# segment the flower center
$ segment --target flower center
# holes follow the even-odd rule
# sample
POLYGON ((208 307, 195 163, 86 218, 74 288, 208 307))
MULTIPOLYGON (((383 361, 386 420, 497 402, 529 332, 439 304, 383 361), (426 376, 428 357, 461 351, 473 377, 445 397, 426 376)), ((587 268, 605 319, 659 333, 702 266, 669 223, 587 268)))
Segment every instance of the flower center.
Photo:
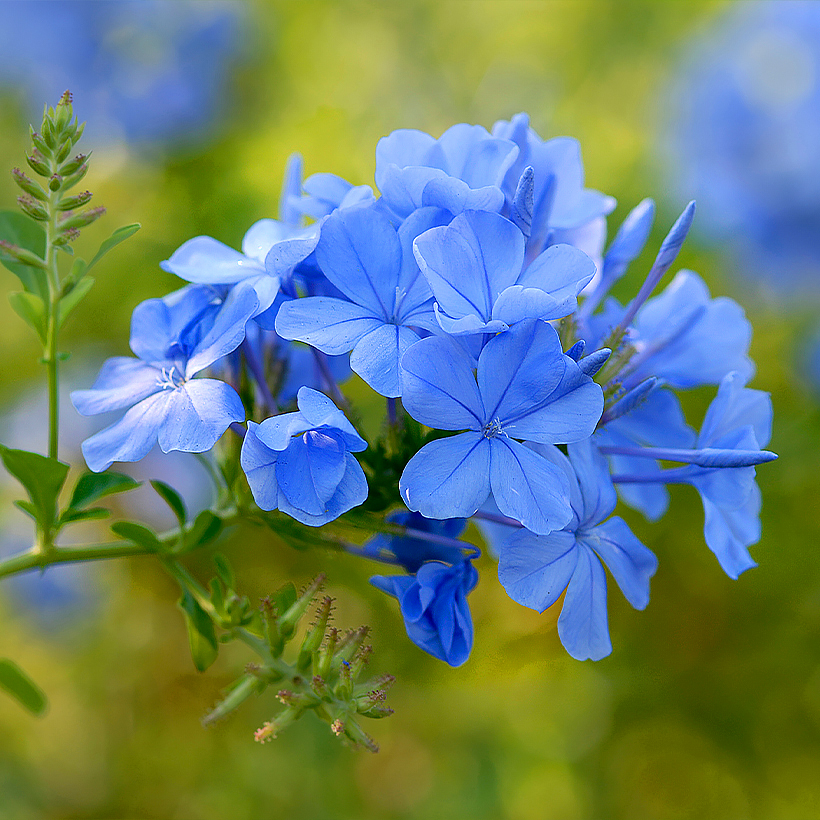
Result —
POLYGON ((486 438, 491 438, 499 435, 502 431, 502 424, 500 419, 497 417, 485 424, 482 430, 483 436, 486 438))
POLYGON ((163 367, 157 380, 157 382, 161 389, 175 389, 181 386, 186 381, 175 365, 168 368, 163 367))

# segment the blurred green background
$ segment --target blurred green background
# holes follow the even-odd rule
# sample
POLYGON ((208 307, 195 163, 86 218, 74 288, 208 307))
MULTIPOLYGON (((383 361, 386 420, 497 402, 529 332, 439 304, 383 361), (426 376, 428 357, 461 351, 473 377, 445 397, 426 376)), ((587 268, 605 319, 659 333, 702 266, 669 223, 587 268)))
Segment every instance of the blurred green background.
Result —
MULTIPOLYGON (((816 820, 820 815, 820 606, 818 469, 820 408, 798 376, 793 350, 812 313, 784 312, 754 295, 721 254, 688 242, 678 262, 701 273, 714 293, 731 295, 745 307, 755 329, 752 351, 759 372, 750 386, 771 392, 776 413, 772 448, 782 457, 757 472, 763 495, 763 539, 751 551, 760 566, 731 582, 703 543, 701 504, 689 488, 672 487, 672 511, 655 526, 626 510, 623 516, 661 561, 648 610, 636 613, 613 588, 609 606, 614 653, 602 662, 575 663, 562 649, 555 630, 556 613, 536 614, 508 600, 485 556, 480 584, 470 598, 476 629, 475 649, 468 664, 453 671, 409 644, 396 607, 366 582, 379 568, 329 553, 284 551, 258 530, 244 529, 219 547, 233 559, 243 589, 255 599, 290 579, 302 584, 320 570, 328 573, 339 625, 373 625, 374 671, 390 671, 399 678, 389 700, 396 715, 369 725, 382 747, 379 755, 349 752, 320 724, 307 718, 262 748, 251 733, 278 708, 271 697, 250 702, 232 718, 205 731, 198 721, 249 658, 231 646, 206 675, 194 672, 173 586, 149 559, 85 568, 94 591, 87 606, 43 617, 0 588, 0 655, 16 659, 47 691, 52 705, 40 721, 0 697, 0 819, 123 818, 201 820, 221 818, 605 820, 704 819, 816 820)), ((98 267, 97 285, 66 327, 64 347, 75 352, 63 376, 86 381, 106 355, 126 355, 130 312, 137 303, 178 286, 157 264, 189 237, 205 233, 236 247, 252 221, 275 215, 285 158, 296 149, 304 155, 306 174, 330 170, 357 184, 372 183, 375 142, 395 128, 414 127, 437 135, 456 121, 484 124, 527 110, 540 136, 573 135, 581 141, 588 185, 618 198, 612 227, 645 195, 658 200, 659 216, 649 247, 656 247, 685 202, 668 200, 664 168, 657 157, 660 103, 682 47, 728 9, 718 2, 476 0, 411 2, 304 2, 247 4, 248 37, 231 79, 230 107, 215 139, 168 152, 97 146, 87 184, 109 213, 101 227, 87 229, 77 251, 85 257, 112 228, 138 220, 144 229, 98 267)), ((5 410, 37 389, 39 349, 4 299, 0 301, 0 390, 5 410)), ((0 156, 8 169, 22 163, 27 143, 27 101, 9 88, 0 93, 0 156)), ((687 395, 689 422, 698 424, 712 391, 687 395)), ((12 208, 17 193, 7 172, 0 175, 0 208, 12 208)), ((5 502, 0 527, 16 527, 23 518, 5 502)), ((626 286, 633 290, 648 260, 643 257, 626 286)), ((209 573, 207 556, 192 559, 192 569, 209 573)), ((17 281, 5 270, 0 275, 10 291, 17 281)))

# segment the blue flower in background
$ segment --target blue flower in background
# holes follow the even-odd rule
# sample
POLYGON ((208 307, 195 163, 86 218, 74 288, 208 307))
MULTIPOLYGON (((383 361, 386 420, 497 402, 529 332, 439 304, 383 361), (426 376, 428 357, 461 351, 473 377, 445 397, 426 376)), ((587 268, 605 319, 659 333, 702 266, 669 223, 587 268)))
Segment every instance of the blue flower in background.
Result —
POLYGON ((352 453, 366 449, 367 443, 360 437, 341 411, 324 395, 308 387, 302 387, 297 394, 298 411, 268 418, 259 425, 249 420, 240 460, 256 503, 264 510, 281 510, 302 523, 312 526, 321 526, 363 502, 367 498, 368 489, 364 472, 352 453))
POLYGON ((655 555, 640 542, 621 518, 610 516, 616 505, 616 496, 605 461, 588 440, 567 446, 569 460, 555 448, 540 445, 536 447, 539 453, 563 470, 568 479, 573 518, 564 528, 546 535, 537 535, 525 529, 518 530, 500 549, 499 580, 513 600, 541 612, 554 604, 566 588, 566 593, 558 623, 558 632, 562 643, 571 656, 579 660, 604 658, 612 650, 607 621, 607 587, 604 569, 605 564, 627 599, 636 609, 645 609, 649 599, 649 581, 656 571, 658 563, 655 555))
POLYGON ((0 2, 0 84, 25 89, 27 101, 36 101, 35 114, 42 99, 55 99, 68 87, 77 97, 94 138, 124 139, 137 142, 201 139, 220 118, 219 113, 225 102, 229 71, 242 43, 246 6, 242 3, 147 0, 99 0, 95 2, 64 0, 57 2, 0 2))
POLYGON ((219 380, 193 377, 236 348, 244 340, 246 324, 259 308, 258 295, 252 287, 239 284, 222 303, 209 287, 190 286, 164 299, 151 299, 138 306, 133 313, 130 346, 138 358, 116 357, 106 361, 92 389, 72 392, 72 402, 82 415, 94 415, 130 407, 121 420, 86 440, 82 449, 89 468, 96 472, 107 469, 113 461, 136 461, 144 457, 158 440, 162 451, 206 452, 212 447, 232 422, 245 421, 245 411, 240 398, 232 387, 219 380))
POLYGON ((572 358, 563 354, 557 332, 546 322, 530 321, 492 338, 481 351, 475 376, 473 359, 452 338, 428 338, 411 347, 403 358, 404 407, 411 416, 422 423, 440 430, 468 430, 457 435, 429 442, 408 462, 400 479, 400 494, 409 508, 431 518, 470 517, 492 493, 500 512, 543 534, 564 526, 570 518, 569 489, 564 473, 516 439, 544 443, 565 443, 590 437, 601 415, 603 401, 601 389, 572 358))
POLYGON ((398 599, 408 636, 421 649, 454 667, 462 665, 468 658, 473 645, 473 624, 466 598, 478 582, 478 574, 469 558, 450 565, 435 561, 424 563, 413 576, 373 576, 371 581, 375 586, 398 599))
POLYGON ((691 45, 672 88, 664 91, 671 104, 666 112, 669 146, 680 189, 696 194, 706 216, 700 227, 723 247, 733 248, 739 256, 737 270, 740 275, 757 277, 783 296, 820 291, 820 50, 820 3, 779 0, 775 2, 734 3, 713 29, 691 45))

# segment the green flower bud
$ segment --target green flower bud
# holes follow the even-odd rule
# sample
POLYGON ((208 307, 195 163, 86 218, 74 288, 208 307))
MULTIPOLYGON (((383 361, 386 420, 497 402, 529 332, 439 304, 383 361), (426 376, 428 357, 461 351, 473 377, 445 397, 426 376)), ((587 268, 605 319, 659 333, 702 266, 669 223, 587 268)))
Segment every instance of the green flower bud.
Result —
POLYGON ((72 228, 82 228, 91 224, 106 213, 106 209, 101 206, 81 212, 69 215, 58 224, 58 228, 62 232, 72 228))
POLYGON ((30 135, 35 151, 38 151, 45 157, 51 158, 51 151, 47 145, 41 134, 33 130, 33 127, 30 131, 30 135))
POLYGON ((62 184, 63 190, 68 190, 82 180, 88 171, 88 165, 84 163, 77 170, 77 171, 68 176, 64 177, 62 184))
POLYGON ((92 193, 89 191, 85 191, 73 196, 67 197, 59 202, 57 209, 61 211, 67 211, 74 210, 87 204, 92 197, 92 193))
POLYGON ((56 162, 61 163, 67 158, 69 154, 72 149, 73 145, 70 139, 66 139, 60 147, 56 155, 56 162))
POLYGON ((51 171, 43 156, 38 150, 33 151, 31 156, 26 156, 26 159, 30 167, 39 175, 44 177, 48 177, 51 175, 51 171))
POLYGON ((76 228, 71 228, 66 231, 55 238, 53 242, 54 246, 65 246, 77 239, 80 235, 80 231, 76 228))
POLYGON ((278 626, 283 635, 288 636, 292 634, 296 626, 308 609, 315 595, 324 583, 325 579, 324 575, 320 574, 308 586, 291 606, 278 619, 278 626))
POLYGON ((88 155, 80 154, 76 155, 75 157, 61 165, 59 169, 59 173, 64 176, 70 175, 76 172, 86 161, 90 155, 90 152, 88 155))
POLYGON ((11 243, 5 240, 0 240, 0 255, 6 255, 11 257, 15 260, 24 264, 41 269, 47 269, 46 263, 38 256, 32 252, 11 243))
POLYGON ((237 708, 249 697, 253 694, 261 692, 265 687, 265 683, 253 674, 245 674, 236 684, 225 698, 207 715, 202 720, 202 725, 207 726, 226 716, 237 708))
POLYGON ((31 198, 27 196, 20 196, 17 200, 19 205, 23 211, 36 220, 41 221, 47 221, 49 217, 48 213, 42 205, 31 198))
POLYGON ((18 168, 14 168, 12 173, 16 183, 21 189, 36 199, 42 201, 48 201, 48 195, 44 189, 35 181, 31 179, 23 172, 18 168))
POLYGON ((50 190, 54 191, 58 191, 62 184, 63 180, 60 175, 55 173, 50 177, 49 182, 49 186, 50 190))
POLYGON ((297 663, 297 668, 301 671, 306 671, 311 665, 314 653, 318 652, 321 645, 332 609, 333 599, 326 596, 317 611, 316 621, 307 632, 301 646, 297 663))

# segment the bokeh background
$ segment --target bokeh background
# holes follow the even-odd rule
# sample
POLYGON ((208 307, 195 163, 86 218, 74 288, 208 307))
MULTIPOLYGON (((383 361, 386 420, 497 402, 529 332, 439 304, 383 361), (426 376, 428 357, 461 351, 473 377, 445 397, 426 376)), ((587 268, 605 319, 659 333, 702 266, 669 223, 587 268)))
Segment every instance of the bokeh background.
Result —
MULTIPOLYGON (((437 135, 456 121, 484 124, 527 110, 541 137, 572 135, 581 141, 588 185, 618 198, 611 230, 642 197, 655 197, 660 211, 649 249, 623 287, 633 291, 668 226, 694 193, 702 199, 698 226, 678 260, 704 276, 714 294, 729 294, 744 306, 756 329, 751 352, 759 367, 751 386, 772 393, 776 419, 771 446, 782 458, 757 472, 763 495, 763 539, 751 551, 760 566, 731 582, 703 543, 701 506, 691 488, 672 487, 672 512, 654 526, 625 510, 630 526, 661 559, 648 610, 638 614, 612 589, 609 608, 614 654, 600 662, 575 663, 560 647, 552 611, 539 616, 507 599, 486 556, 479 586, 470 598, 476 629, 476 647, 466 666, 452 670, 409 644, 393 603, 366 583, 376 567, 328 553, 285 550, 262 531, 243 529, 222 545, 250 597, 260 597, 289 579, 302 584, 320 570, 328 573, 339 625, 373 625, 374 669, 398 676, 390 701, 396 715, 370 726, 383 748, 377 756, 344 750, 323 724, 306 719, 263 748, 251 733, 277 709, 272 699, 255 699, 229 720, 205 730, 198 721, 248 658, 231 646, 204 676, 193 669, 173 586, 149 559, 50 571, 0 587, 0 655, 16 659, 46 690, 52 703, 45 718, 33 719, 8 698, 0 698, 0 817, 18 820, 133 818, 196 820, 261 818, 486 820, 816 820, 820 815, 820 482, 820 411, 808 344, 820 317, 816 257, 801 244, 800 277, 791 251, 798 240, 761 243, 782 250, 750 277, 756 224, 747 213, 716 232, 718 206, 698 166, 712 135, 725 134, 726 156, 748 177, 733 139, 756 115, 744 110, 791 73, 765 51, 734 105, 726 88, 747 22, 767 6, 798 6, 820 17, 818 4, 629 0, 407 0, 401 3, 307 1, 263 3, 145 2, 0 2, 0 157, 7 170, 24 162, 28 123, 70 87, 94 155, 87 183, 109 216, 85 232, 77 251, 86 257, 114 227, 139 220, 144 228, 98 267, 96 287, 65 327, 66 383, 87 386, 103 357, 126 354, 130 312, 137 303, 178 286, 157 264, 188 238, 205 233, 236 247, 250 223, 275 214, 285 158, 297 149, 308 172, 332 171, 357 184, 372 183, 375 142, 395 128, 414 127, 437 135), (710 107, 697 102, 717 89, 726 94, 710 107)), ((43 449, 46 441, 38 344, 0 299, 0 427, 4 443, 43 449)), ((785 222, 820 237, 820 142, 786 136, 806 121, 782 104, 763 156, 803 155, 801 212, 785 222)), ((172 477, 193 506, 208 502, 195 463, 157 461, 142 473, 172 477)), ((9 503, 16 491, 3 484, 0 552, 25 548, 25 520, 9 503)), ((820 51, 798 64, 809 99, 820 90, 820 51)), ((66 407, 64 458, 87 435, 66 407)), ((685 397, 691 423, 700 418, 712 392, 698 389, 685 397)), ((17 193, 9 173, 1 173, 0 207, 11 210, 17 193)), ((774 207, 783 211, 799 197, 787 183, 774 207)), ((210 572, 206 555, 191 558, 194 571, 210 572)), ((15 289, 15 277, 1 270, 3 287, 15 289)))

